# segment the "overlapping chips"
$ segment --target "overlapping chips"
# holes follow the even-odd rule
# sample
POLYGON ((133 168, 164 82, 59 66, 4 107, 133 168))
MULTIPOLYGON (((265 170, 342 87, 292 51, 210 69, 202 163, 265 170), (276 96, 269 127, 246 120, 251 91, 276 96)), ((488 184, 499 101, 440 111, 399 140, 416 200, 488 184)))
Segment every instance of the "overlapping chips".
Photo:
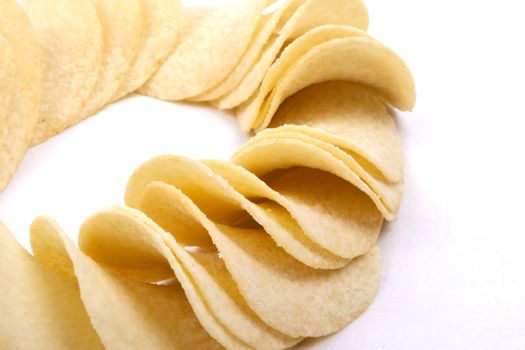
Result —
POLYGON ((76 1, 26 0, 20 1, 22 7, 14 0, 0 0, 0 30, 2 50, 0 84, 0 191, 6 186, 29 146, 40 143, 95 113, 107 104, 135 91, 147 81, 172 50, 176 42, 180 15, 180 0, 164 0, 160 1, 140 0, 127 1, 121 0, 86 0, 76 1))
POLYGON ((36 42, 36 38, 31 25, 25 13, 14 0, 1 0, 0 5, 0 131, 0 192, 5 187, 12 176, 30 144, 34 129, 37 122, 39 105, 41 101, 41 88, 42 72, 39 57, 39 50, 36 42))
POLYGON ((38 142, 96 112, 102 106, 136 90, 166 100, 208 101, 221 108, 235 108, 242 130, 261 131, 237 151, 230 161, 208 160, 198 161, 179 156, 160 156, 141 165, 129 179, 124 206, 115 206, 95 213, 81 225, 78 249, 51 218, 39 217, 31 225, 32 256, 23 250, 4 226, 0 225, 0 347, 21 349, 120 348, 147 349, 184 348, 281 349, 292 347, 306 337, 324 336, 341 330, 362 313, 372 301, 380 283, 380 257, 377 242, 384 219, 393 221, 401 203, 403 184, 403 159, 400 141, 389 106, 411 110, 415 101, 414 83, 406 64, 392 51, 367 34, 368 14, 362 0, 252 0, 222 8, 181 8, 177 0, 149 1, 23 0, 35 31, 13 0, 1 0, 11 12, 0 11, 0 186, 8 180, 30 141, 38 142), (39 104, 39 63, 44 67, 43 102, 39 104), (53 5, 64 11, 53 21, 49 20, 53 5), (40 119, 34 136, 33 130, 40 107, 40 119), (86 43, 93 49, 84 56, 86 43))
POLYGON ((101 65, 103 44, 100 22, 94 5, 91 0, 23 0, 22 5, 30 20, 36 35, 41 54, 40 59, 42 63, 43 80, 42 97, 40 105, 38 122, 34 131, 32 143, 37 145, 63 130, 68 124, 71 119, 76 117, 81 110, 95 86, 101 65))

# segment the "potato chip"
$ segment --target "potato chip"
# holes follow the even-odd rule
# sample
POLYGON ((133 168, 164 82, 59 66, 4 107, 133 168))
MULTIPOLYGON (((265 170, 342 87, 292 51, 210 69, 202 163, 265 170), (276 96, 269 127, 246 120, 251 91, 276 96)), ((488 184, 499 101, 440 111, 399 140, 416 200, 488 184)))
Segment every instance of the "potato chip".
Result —
MULTIPOLYGON (((279 245, 285 247, 286 251, 300 261, 314 268, 333 269, 345 266, 349 260, 337 256, 320 247, 305 236, 301 228, 286 209, 275 203, 269 201, 253 206, 247 205, 249 214, 266 229, 279 245)), ((195 227, 190 231, 180 230, 181 218, 175 215, 177 203, 172 203, 169 189, 163 188, 157 183, 152 183, 145 188, 142 194, 142 198, 138 207, 168 232, 176 232, 178 241, 185 241, 184 232, 203 234, 203 230, 195 227)), ((203 246, 201 241, 187 240, 188 245, 195 245, 209 247, 211 242, 206 242, 203 246)), ((238 220, 237 224, 247 220, 238 220)))
MULTIPOLYGON (((148 184, 155 181, 161 181, 167 184, 174 185, 192 197, 206 214, 218 222, 236 222, 243 218, 247 212, 267 230, 272 237, 292 255, 301 261, 314 267, 327 268, 337 268, 345 265, 347 261, 333 255, 317 246, 307 238, 288 213, 276 210, 272 210, 265 205, 257 205, 246 199, 229 186, 225 181, 197 162, 180 157, 158 157, 145 164, 138 169, 129 181, 126 196, 126 203, 145 212, 169 232, 173 232, 175 228, 181 226, 177 222, 176 216, 163 214, 171 207, 170 202, 162 198, 155 200, 145 201, 141 199, 145 194, 148 184), (189 178, 184 175, 191 174, 189 178), (171 217, 175 220, 167 219, 171 217)), ((190 244, 197 245, 202 242, 206 232, 194 228, 191 232, 198 238, 189 240, 185 237, 180 237, 190 244)), ((269 188, 265 186, 267 191, 272 192, 269 188)))
POLYGON ((368 20, 367 9, 361 0, 350 1, 348 0, 310 0, 305 2, 292 14, 294 15, 275 29, 275 34, 268 42, 261 53, 258 61, 248 74, 244 76, 242 82, 238 83, 235 89, 229 91, 212 103, 222 109, 229 109, 237 106, 248 99, 256 90, 260 84, 269 68, 285 45, 290 41, 319 26, 333 24, 347 25, 361 29, 366 30, 368 26, 368 20))
POLYGON ((380 262, 379 251, 376 247, 363 256, 355 259, 343 268, 335 270, 318 270, 312 269, 296 261, 275 245, 268 236, 258 231, 251 231, 221 226, 215 241, 224 259, 229 270, 250 307, 266 322, 273 327, 290 336, 320 336, 339 331, 364 312, 374 297, 380 282, 380 262))
POLYGON ((31 138, 37 121, 42 85, 42 74, 40 60, 40 54, 33 29, 25 13, 14 0, 0 0, 1 9, 0 16, 0 31, 4 36, 7 43, 2 44, 2 50, 6 56, 2 59, 1 68, 7 76, 14 73, 16 77, 11 79, 2 77, 2 84, 6 84, 6 89, 12 91, 10 102, 6 102, 5 98, 10 92, 0 92, 4 96, 3 108, 5 115, 0 115, 0 170, 0 192, 5 187, 17 168, 31 142, 31 138), (3 47, 10 44, 11 49, 3 47), (10 66, 16 63, 16 68, 10 66))
MULTIPOLYGON (((381 227, 382 220, 381 216, 370 200, 352 185, 329 174, 311 169, 292 169, 279 181, 266 179, 265 183, 243 168, 226 162, 214 161, 205 161, 205 164, 228 181, 231 186, 248 198, 266 198, 280 204, 293 218, 299 228, 299 232, 290 224, 286 225, 289 231, 294 232, 296 238, 304 236, 322 248, 347 260, 340 260, 338 267, 344 266, 351 259, 367 252, 371 248, 370 244, 375 242, 381 227), (306 203, 312 196, 317 198, 315 202, 306 203), (310 185, 315 181, 317 186, 314 190, 310 185), (329 225, 341 225, 337 230, 329 225), (357 208, 359 213, 358 217, 353 217, 357 208)), ((269 211, 268 216, 278 215, 278 206, 263 202, 259 204, 269 211)), ((280 244, 287 252, 293 242, 288 241, 280 244)), ((320 265, 313 265, 304 259, 297 259, 312 267, 324 268, 320 265)))
MULTIPOLYGON (((173 232, 172 221, 163 219, 163 214, 171 204, 159 197, 156 201, 140 202, 148 183, 159 181, 172 185, 181 190, 214 222, 233 225, 248 214, 267 231, 270 236, 289 254, 310 267, 331 269, 343 267, 351 258, 365 253, 371 248, 370 243, 375 241, 381 225, 381 218, 373 206, 369 206, 362 210, 363 218, 376 223, 369 227, 364 226, 357 230, 351 215, 345 216, 345 229, 335 232, 323 230, 318 232, 312 231, 315 227, 309 222, 327 220, 323 213, 316 214, 302 209, 284 196, 273 190, 263 182, 239 167, 222 165, 215 162, 206 162, 208 168, 197 162, 183 157, 165 156, 152 159, 137 169, 129 181, 126 193, 126 203, 145 212, 169 232, 173 232), (338 237, 354 240, 357 244, 333 247, 333 251, 319 245, 319 239, 328 233, 338 237), (259 201, 255 202, 250 201, 259 198, 279 203, 282 207, 259 201), (339 257, 334 251, 344 251, 339 257), (230 183, 217 175, 225 176, 230 183)), ((335 204, 350 210, 351 201, 359 193, 350 191, 344 191, 349 197, 335 204)), ((320 198, 320 202, 329 206, 333 205, 320 198)))
POLYGON ((275 130, 301 132, 328 142, 348 152, 371 174, 379 172, 390 182, 400 182, 403 178, 403 158, 400 138, 395 125, 394 119, 379 96, 371 89, 361 85, 349 82, 333 81, 310 86, 290 97, 281 105, 269 126, 271 128, 282 127, 275 130))
POLYGON ((281 115, 274 125, 290 123, 295 125, 286 125, 276 128, 268 129, 260 133, 241 148, 238 153, 264 139, 295 139, 304 141, 328 151, 341 160, 367 184, 381 199, 391 213, 398 210, 402 193, 402 174, 403 164, 400 142, 392 117, 386 109, 383 102, 368 88, 348 82, 329 82, 309 87, 289 99, 283 106, 281 115), (369 161, 369 155, 380 164, 380 170, 369 161), (361 154, 357 154, 349 149, 358 150, 361 154), (313 127, 299 125, 303 122, 313 127), (390 179, 384 177, 384 173, 390 175, 390 179))
POLYGON ((178 32, 181 13, 181 7, 180 0, 140 0, 142 16, 142 29, 141 42, 139 46, 139 51, 113 99, 116 100, 126 95, 135 91, 139 88, 151 77, 172 51, 176 43, 178 32))
MULTIPOLYGON (((60 229, 55 222, 46 217, 36 218, 31 227, 32 245, 42 242, 54 245, 55 256, 42 255, 38 257, 46 262, 61 254, 61 261, 70 266, 79 285, 81 297, 90 319, 105 348, 114 349, 126 348, 139 349, 193 348, 210 349, 220 348, 216 342, 205 332, 192 311, 179 285, 175 283, 170 285, 154 285, 138 282, 114 275, 104 269, 76 248, 60 229)), ((45 249, 34 249, 41 252, 45 249)))
MULTIPOLYGON (((145 275, 133 274, 134 278, 149 278, 149 258, 153 253, 163 257, 172 268, 185 291, 195 313, 209 333, 226 347, 237 347, 286 348, 300 341, 281 334, 267 326, 247 307, 217 253, 195 252, 188 252, 170 235, 165 232, 141 212, 123 207, 113 207, 95 214, 82 225, 79 239, 81 249, 106 266, 125 274, 131 270, 123 266, 128 262, 143 262, 134 266, 141 267, 145 275), (113 254, 121 254, 133 259, 116 260, 113 254)), ((191 217, 186 214, 186 219, 192 221, 191 217)))
MULTIPOLYGON (((261 70, 264 74, 264 78, 260 84, 256 79, 252 90, 256 92, 238 108, 237 112, 238 120, 242 129, 248 131, 244 124, 248 125, 249 120, 243 114, 254 114, 261 104, 262 106, 263 96, 269 93, 290 68, 304 55, 314 47, 333 39, 338 38, 346 38, 356 36, 369 36, 366 32, 350 26, 340 25, 325 25, 311 30, 296 39, 286 46, 276 61, 271 64, 273 60, 269 60, 270 68, 266 70, 261 70)), ((247 96, 243 96, 242 100, 245 100, 247 96)), ((262 58, 260 62, 265 61, 262 58)))
MULTIPOLYGON (((259 58, 261 51, 273 33, 281 18, 284 12, 293 4, 293 0, 288 0, 278 8, 271 12, 263 15, 258 24, 253 38, 247 50, 240 61, 235 67, 233 71, 219 84, 205 92, 189 100, 193 101, 208 101, 216 99, 235 88, 254 65, 259 58)), ((295 1, 297 4, 301 1, 295 1)))
POLYGON ((345 39, 337 39, 315 48, 304 57, 288 73, 272 93, 271 100, 266 101, 263 107, 264 119, 259 127, 266 127, 280 104, 288 97, 306 86, 316 83, 333 80, 345 80, 358 82, 373 87, 388 103, 401 110, 411 110, 415 103, 415 87, 410 71, 402 60, 395 53, 378 42, 364 37, 354 37, 345 39), (307 74, 309 78, 299 83, 296 78, 307 74), (313 67, 317 67, 322 63, 323 69, 316 70, 316 74, 311 74, 313 67))
MULTIPOLYGON (((339 148, 328 142, 323 141, 302 132, 281 130, 287 127, 265 130, 264 134, 260 134, 244 147, 258 143, 262 139, 295 139, 315 146, 322 150, 329 152, 336 158, 340 160, 364 182, 380 199, 382 203, 391 212, 397 212, 399 208, 403 189, 403 181, 393 183, 389 182, 382 177, 380 173, 374 172, 370 173, 355 159, 353 154, 344 152, 339 148)), ((238 152, 243 152, 242 149, 238 152)))
POLYGON ((141 42, 140 38, 142 27, 142 12, 139 0, 93 0, 101 26, 102 31, 103 49, 101 66, 96 84, 92 93, 84 106, 78 115, 70 119, 67 124, 73 125, 97 112, 110 101, 125 78, 133 60, 136 56, 141 42))
POLYGON ((170 56, 162 65, 152 78, 139 90, 143 94, 166 100, 180 100, 193 97, 213 87, 222 81, 234 68, 247 48, 266 3, 264 0, 249 0, 238 4, 226 6, 205 12, 200 9, 183 8, 179 42, 170 56))
POLYGON ((11 88, 12 84, 16 79, 17 67, 15 63, 15 53, 10 44, 0 32, 0 143, 0 190, 5 187, 14 173, 17 165, 15 156, 16 150, 12 148, 10 140, 11 136, 9 133, 10 127, 13 122, 10 118, 11 101, 14 97, 11 88))
POLYGON ((4 225, 0 223, 0 307, 2 311, 0 315, 0 323, 1 345, 8 349, 104 349, 96 333, 91 326, 89 318, 80 299, 79 287, 62 275, 54 271, 41 263, 23 249, 4 225))
MULTIPOLYGON (((269 71, 256 95, 242 105, 238 111, 238 117, 243 129, 254 129, 261 130, 267 127, 281 102, 303 88, 316 83, 333 80, 346 80, 364 84, 372 87, 389 103, 400 109, 411 109, 415 100, 414 83, 409 70, 401 59, 392 51, 376 41, 362 35, 352 36, 331 39, 312 47, 305 53, 309 40, 304 39, 304 44, 290 45, 281 56, 284 63, 276 62, 275 69, 269 71), (286 58, 289 54, 293 58, 286 58), (297 56, 302 50, 304 53, 297 56)), ((319 27, 315 33, 318 38, 323 31, 328 35, 335 29, 319 27)))
POLYGON ((232 159, 233 162, 240 165, 260 177, 273 171, 279 169, 284 169, 299 166, 312 168, 322 170, 333 174, 352 184, 367 195, 374 203, 379 211, 383 214, 384 218, 390 221, 395 219, 395 212, 393 212, 384 204, 379 195, 372 190, 346 163, 342 157, 348 157, 348 155, 337 155, 304 141, 293 138, 284 138, 266 139, 262 139, 237 152, 232 159), (281 151, 286 148, 286 152, 281 151))
POLYGON ((102 58, 102 39, 100 23, 93 3, 89 0, 22 0, 21 3, 35 29, 37 38, 42 54, 43 82, 43 89, 42 102, 40 106, 40 116, 33 137, 32 143, 37 144, 62 131, 68 124, 69 120, 76 117, 92 92, 97 80, 102 58))
POLYGON ((321 336, 340 330, 366 309, 376 292, 380 278, 380 260, 377 247, 365 255, 355 259, 343 268, 334 270, 320 270, 310 268, 291 257, 281 248, 276 245, 263 229, 248 229, 216 224, 209 220, 203 212, 187 197, 180 191, 173 188, 168 194, 173 197, 172 203, 179 203, 178 211, 185 210, 188 216, 201 223, 209 233, 242 296, 259 317, 272 327, 292 337, 321 336))

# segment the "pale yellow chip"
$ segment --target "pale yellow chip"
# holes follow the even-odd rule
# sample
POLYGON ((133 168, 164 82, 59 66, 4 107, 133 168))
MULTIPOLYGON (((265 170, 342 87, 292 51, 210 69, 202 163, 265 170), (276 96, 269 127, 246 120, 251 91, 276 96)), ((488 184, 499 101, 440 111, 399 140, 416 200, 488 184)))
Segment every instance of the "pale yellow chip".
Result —
MULTIPOLYGON (((293 4, 293 0, 287 0, 286 2, 269 13, 263 15, 259 21, 253 37, 248 48, 239 62, 234 69, 221 83, 201 94, 190 99, 193 101, 207 101, 214 100, 229 92, 239 84, 250 70, 258 61, 262 50, 269 39, 275 35, 274 32, 284 12, 293 4)), ((297 4, 301 1, 295 1, 297 4)))
POLYGON ((247 302, 262 319, 273 327, 290 336, 322 336, 339 331, 364 312, 375 296, 380 282, 380 260, 379 249, 375 247, 363 256, 355 259, 343 268, 335 270, 318 270, 312 269, 296 261, 275 245, 269 237, 259 230, 236 229, 222 226, 216 232, 215 241, 225 261, 226 265, 236 282, 242 295, 246 298, 247 302))
POLYGON ((226 6, 206 11, 200 9, 183 7, 179 41, 172 53, 155 74, 139 91, 143 94, 166 100, 181 100, 193 97, 202 93, 220 83, 234 68, 246 50, 267 1, 261 0, 248 0, 238 4, 226 6))
POLYGON ((394 119, 382 100, 373 90, 362 85, 349 82, 333 81, 310 86, 290 97, 280 106, 269 127, 274 128, 282 126, 279 130, 300 132, 325 141, 341 148, 347 152, 351 151, 354 157, 368 172, 373 173, 380 172, 389 182, 399 182, 403 180, 403 157, 401 143, 394 119))
MULTIPOLYGON (((129 181, 126 193, 126 204, 144 211, 167 230, 173 232, 173 220, 165 219, 163 214, 170 208, 169 201, 159 198, 155 201, 140 202, 145 190, 150 183, 157 181, 172 185, 181 190, 214 222, 233 225, 243 220, 248 214, 267 231, 270 236, 293 257, 309 266, 326 269, 339 268, 347 264, 348 260, 336 255, 315 243, 310 237, 319 236, 327 232, 304 232, 312 229, 308 224, 300 226, 293 217, 306 217, 289 203, 287 198, 274 191, 263 182, 239 167, 206 161, 207 167, 200 163, 183 157, 164 156, 152 159, 137 169, 129 181), (273 201, 280 205, 272 205, 272 202, 254 203, 258 198, 273 201)), ((369 247, 363 251, 356 247, 353 253, 347 252, 346 256, 351 258, 368 251, 369 247)), ((203 232, 196 231, 198 242, 202 241, 203 232)), ((362 236, 368 236, 363 231, 362 236)))
POLYGON ((16 67, 12 58, 13 55, 13 51, 10 45, 0 32, 0 73, 0 149, 3 153, 4 138, 6 134, 6 130, 5 126, 8 112, 7 111, 11 98, 12 93, 9 87, 15 76, 16 67))
POLYGON ((345 80, 360 83, 373 88, 389 103, 400 109, 411 109, 415 102, 415 86, 410 72, 403 61, 392 51, 383 45, 369 37, 355 33, 345 36, 341 27, 333 26, 323 26, 311 31, 288 47, 270 70, 257 93, 240 107, 238 111, 239 121, 243 129, 252 129, 261 130, 267 127, 280 104, 288 97, 308 86, 317 83, 334 80, 345 80))
POLYGON ((179 190, 174 189, 170 193, 174 207, 178 203, 177 211, 185 211, 190 219, 197 221, 208 231, 237 287, 248 305, 264 322, 283 333, 293 337, 321 336, 335 332, 343 328, 365 310, 375 295, 380 279, 380 261, 378 248, 374 248, 362 257, 357 258, 342 268, 334 270, 320 270, 310 268, 293 258, 275 244, 268 234, 262 228, 248 229, 215 224, 186 196, 179 190))
MULTIPOLYGON (((265 202, 259 204, 269 212, 265 213, 270 217, 283 215, 284 207, 296 224, 289 223, 286 229, 304 244, 303 236, 319 247, 341 258, 339 266, 334 262, 334 267, 340 267, 345 265, 350 259, 368 252, 377 239, 382 223, 382 217, 369 198, 351 184, 331 174, 311 169, 297 168, 284 171, 279 176, 266 179, 266 183, 260 180, 254 175, 243 168, 226 162, 214 161, 205 161, 205 164, 228 181, 231 186, 248 198, 257 199, 266 198, 274 202, 265 202), (273 204, 277 202, 280 206, 273 204)), ((298 259, 307 265, 317 268, 329 268, 328 264, 323 266, 319 261, 315 264, 303 257, 303 252, 298 259)), ((297 243, 292 240, 280 241, 276 240, 287 252, 297 243)))
MULTIPOLYGON (((320 27, 314 28, 296 39, 286 46, 280 55, 278 60, 268 59, 268 61, 271 65, 269 69, 262 69, 258 74, 264 78, 260 84, 256 78, 252 84, 253 87, 251 97, 238 107, 237 111, 237 115, 240 126, 245 131, 249 131, 251 126, 256 120, 257 114, 263 103, 265 98, 274 88, 286 73, 300 58, 308 53, 312 48, 337 38, 347 38, 357 36, 370 37, 367 33, 354 27, 342 25, 326 25, 320 27)), ((239 90, 240 94, 244 94, 240 88, 239 90)), ((241 100, 245 100, 245 94, 241 100)))
MULTIPOLYGON (((366 168, 367 161, 356 157, 355 154, 345 152, 338 147, 328 142, 323 141, 318 138, 310 136, 307 132, 301 132, 297 130, 289 130, 285 127, 275 129, 268 129, 261 133, 244 147, 248 147, 247 148, 263 139, 272 140, 278 139, 283 140, 291 139, 301 141, 319 148, 321 150, 328 152, 333 156, 342 162, 353 172, 378 196, 382 203, 389 211, 394 213, 398 211, 400 204, 403 191, 403 181, 393 183, 388 181, 372 167, 369 173, 370 167, 366 168)), ((243 148, 237 153, 243 153, 243 148)))
POLYGON ((305 87, 316 83, 333 80, 345 80, 360 83, 371 87, 390 104, 401 110, 411 110, 415 103, 415 86, 409 69, 397 54, 378 42, 368 38, 360 37, 353 38, 335 39, 315 48, 297 62, 276 87, 263 106, 259 128, 267 127, 280 104, 288 97, 305 87), (300 76, 303 80, 299 82, 300 76))
POLYGON ((80 299, 80 293, 77 285, 61 274, 57 273, 38 261, 21 247, 4 225, 0 223, 0 310, 0 333, 2 337, 0 344, 7 349, 64 349, 104 349, 96 333, 90 324, 90 320, 80 299))
POLYGON ((78 115, 68 120, 68 126, 73 125, 94 114, 111 101, 117 90, 125 78, 128 71, 140 48, 142 25, 142 12, 140 0, 92 0, 95 6, 102 30, 103 49, 101 66, 96 84, 89 98, 78 115))
POLYGON ((298 167, 279 171, 263 178, 271 188, 287 199, 287 207, 294 213, 294 217, 302 227, 308 228, 305 232, 312 240, 322 247, 339 256, 350 259, 368 252, 376 242, 380 232, 383 220, 381 213, 375 208, 374 204, 367 195, 348 182, 330 173, 315 169, 298 167))
POLYGON ((13 175, 17 167, 16 156, 17 150, 11 146, 10 133, 11 129, 10 125, 14 123, 11 116, 11 108, 13 96, 12 87, 16 79, 17 69, 15 52, 10 44, 0 32, 0 190, 5 187, 13 175))
POLYGON ((143 85, 156 71, 168 56, 175 46, 178 35, 181 13, 181 7, 180 0, 140 0, 142 16, 142 27, 141 42, 139 47, 139 51, 113 99, 116 100, 126 95, 135 91, 143 85))
POLYGON ((1 45, 2 55, 0 62, 1 77, 0 98, 0 192, 5 187, 17 168, 30 144, 34 129, 37 122, 42 86, 42 75, 40 59, 40 52, 32 26, 21 7, 13 0, 0 0, 0 33, 3 37, 1 45), (10 94, 10 101, 6 100, 10 94))
POLYGON ((368 26, 368 16, 366 7, 361 0, 310 0, 302 2, 289 19, 284 15, 284 20, 274 29, 274 34, 266 44, 261 53, 258 61, 235 88, 220 96, 212 103, 222 109, 230 109, 236 107, 253 95, 270 67, 283 48, 292 40, 315 28, 325 25, 346 25, 365 30, 368 26))
MULTIPOLYGON (((371 89, 349 82, 329 82, 308 87, 289 99, 280 110, 273 126, 290 123, 295 125, 286 125, 265 130, 241 147, 238 153, 243 154, 245 149, 253 146, 264 139, 294 139, 303 141, 327 151, 342 161, 366 183, 380 198, 389 211, 394 213, 399 209, 403 184, 403 166, 401 145, 393 119, 380 98, 371 89)), ((243 157, 250 157, 248 153, 243 157)))
MULTIPOLYGON (((116 275, 106 270, 76 248, 60 229, 55 222, 45 217, 35 219, 31 227, 32 243, 36 251, 45 253, 38 255, 40 259, 55 266, 57 265, 55 258, 60 255, 59 263, 68 265, 79 285, 81 297, 90 319, 105 348, 118 349, 123 347, 135 349, 156 349, 179 348, 216 349, 221 348, 204 330, 195 316, 180 287, 177 283, 170 285, 155 285, 137 282, 116 275), (54 255, 46 255, 47 250, 36 246, 42 242, 46 242, 46 246, 53 245, 54 255)), ((70 320, 76 320, 74 316, 70 320)))
POLYGON ((278 169, 283 169, 298 166, 307 167, 322 170, 333 174, 351 183, 368 196, 373 202, 386 219, 390 221, 395 219, 396 211, 389 209, 382 200, 380 196, 369 187, 356 173, 348 164, 348 160, 344 160, 350 156, 341 151, 336 153, 323 149, 308 141, 305 142, 294 137, 290 138, 271 138, 267 139, 263 137, 262 138, 237 152, 232 159, 234 163, 238 164, 257 175, 262 176, 278 169), (286 152, 281 151, 286 148, 286 152))
MULTIPOLYGON (((272 329, 265 324, 247 307, 222 262, 215 252, 187 252, 176 240, 178 234, 169 235, 139 211, 123 207, 113 207, 97 213, 89 218, 82 226, 80 236, 80 245, 83 250, 100 262, 126 275, 131 270, 124 265, 142 261, 142 265, 132 265, 142 269, 144 275, 140 275, 138 269, 132 278, 149 278, 149 264, 153 255, 163 258, 167 266, 171 266, 182 286, 197 316, 209 333, 226 347, 243 348, 254 347, 271 348, 285 348, 293 345, 301 340, 288 337, 272 329), (115 254, 127 257, 119 260, 115 259, 115 254)), ((181 211, 186 220, 192 220, 190 216, 181 211)), ((186 229, 181 225, 180 230, 186 229)))
POLYGON ((76 117, 94 89, 100 68, 102 55, 102 37, 100 23, 93 3, 89 0, 22 0, 21 3, 35 29, 36 34, 42 55, 43 83, 42 102, 40 106, 40 114, 33 138, 32 143, 37 144, 62 131, 68 124, 69 120, 76 117))

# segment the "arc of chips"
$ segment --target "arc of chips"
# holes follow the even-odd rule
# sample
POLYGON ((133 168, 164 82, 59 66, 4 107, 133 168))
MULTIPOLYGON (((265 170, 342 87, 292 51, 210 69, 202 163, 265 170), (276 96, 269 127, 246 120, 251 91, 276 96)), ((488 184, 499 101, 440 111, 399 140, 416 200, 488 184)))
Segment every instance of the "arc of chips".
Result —
MULTIPOLYGON (((63 29, 67 18, 93 4, 86 0, 78 7, 62 0, 65 16, 50 24, 42 17, 51 2, 26 0, 25 7, 36 32, 15 2, 2 0, 0 42, 1 82, 12 82, 16 75, 29 88, 17 96, 0 84, 0 111, 14 110, 48 136, 82 119, 112 101, 140 88, 140 92, 162 99, 206 101, 221 108, 235 108, 242 129, 260 131, 227 162, 212 160, 196 161, 177 156, 160 156, 142 165, 130 178, 125 197, 126 206, 111 207, 94 214, 81 225, 78 249, 51 218, 38 217, 30 227, 33 256, 24 251, 4 226, 0 225, 0 310, 0 348, 107 348, 111 349, 218 348, 289 348, 304 339, 337 332, 361 314, 372 301, 380 281, 380 257, 376 243, 384 219, 393 220, 401 202, 403 182, 403 161, 400 141, 388 104, 403 110, 412 108, 415 100, 414 84, 406 64, 394 53, 364 32, 369 24, 365 6, 358 0, 249 1, 228 8, 208 9, 183 8, 176 48, 173 21, 179 15, 177 1, 135 1, 129 8, 122 1, 94 2, 93 10, 75 30, 100 18, 100 51, 80 62, 84 72, 98 76, 92 83, 86 78, 63 107, 44 98, 58 93, 46 90, 52 81, 66 87, 69 78, 58 62, 73 57, 71 48, 79 34, 56 32, 55 25, 63 29), (39 102, 39 69, 35 45, 49 42, 51 34, 68 36, 55 55, 43 53, 43 103, 39 102), (47 124, 41 110, 60 109, 59 119, 47 124), (111 87, 104 85, 84 101, 91 88, 109 80, 111 87), (113 30, 111 16, 118 17, 122 32, 113 30), (125 50, 118 44, 133 38, 125 50), (12 56, 22 58, 13 65, 12 56), (138 47, 134 55, 127 49, 138 47)), ((21 125, 0 113, 3 146, 0 164, 7 164, 1 178, 9 179, 13 159, 18 159, 34 138, 33 133, 11 136, 21 125)))

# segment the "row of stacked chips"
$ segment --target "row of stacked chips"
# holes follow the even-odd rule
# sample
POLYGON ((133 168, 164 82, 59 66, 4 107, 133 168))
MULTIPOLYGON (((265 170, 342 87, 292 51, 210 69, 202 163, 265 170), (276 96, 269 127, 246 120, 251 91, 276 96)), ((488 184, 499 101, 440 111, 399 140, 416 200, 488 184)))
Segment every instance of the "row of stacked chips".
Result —
POLYGON ((145 163, 130 178, 123 206, 105 209, 88 218, 80 229, 78 249, 51 218, 36 218, 31 228, 32 257, 22 249, 4 226, 0 230, 0 277, 1 334, 7 348, 213 348, 218 347, 275 349, 291 347, 307 337, 317 337, 337 332, 365 311, 375 295, 380 282, 380 257, 376 243, 384 219, 393 220, 400 204, 403 182, 403 163, 401 145, 388 104, 401 109, 411 109, 415 98, 414 85, 409 71, 398 56, 363 32, 368 22, 365 5, 356 0, 307 0, 272 3, 253 1, 217 9, 183 9, 178 45, 154 76, 139 91, 162 99, 207 101, 221 108, 236 108, 242 129, 260 131, 228 161, 196 161, 177 156, 162 156, 145 163))
POLYGON ((21 0, 20 5, 14 0, 0 0, 0 190, 4 189, 29 147, 40 143, 97 112, 106 105, 138 89, 150 78, 175 47, 180 20, 181 9, 180 0, 21 0))

